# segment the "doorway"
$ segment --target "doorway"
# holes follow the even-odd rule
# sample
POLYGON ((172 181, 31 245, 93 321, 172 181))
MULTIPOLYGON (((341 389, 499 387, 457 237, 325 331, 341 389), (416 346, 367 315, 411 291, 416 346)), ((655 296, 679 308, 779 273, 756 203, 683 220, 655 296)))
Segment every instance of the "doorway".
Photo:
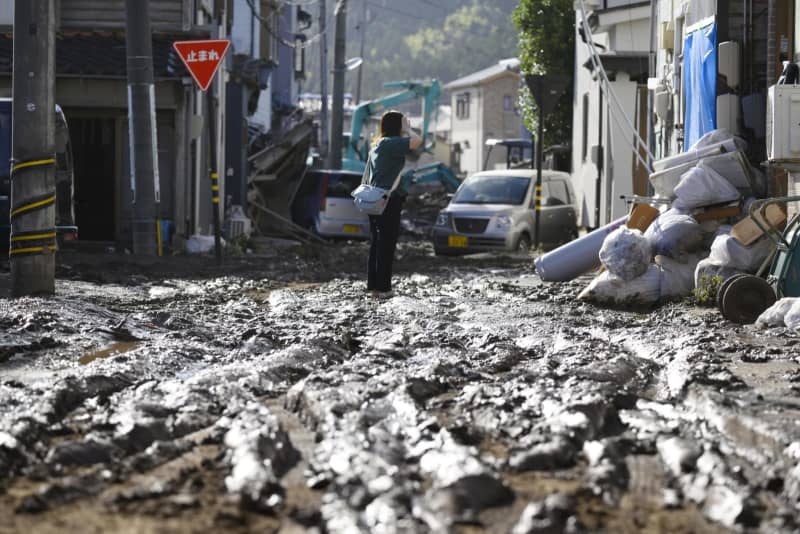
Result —
POLYGON ((95 118, 73 117, 67 119, 72 141, 75 172, 75 206, 76 222, 81 240, 100 241, 115 241, 116 215, 115 119, 110 117, 106 118, 95 118))

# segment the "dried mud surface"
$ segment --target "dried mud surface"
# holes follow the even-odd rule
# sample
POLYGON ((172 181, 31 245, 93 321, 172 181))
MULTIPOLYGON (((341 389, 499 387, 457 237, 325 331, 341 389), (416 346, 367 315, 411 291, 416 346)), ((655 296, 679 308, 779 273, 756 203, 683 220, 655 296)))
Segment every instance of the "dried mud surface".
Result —
MULTIPOLYGON (((678 302, 647 311, 605 310, 573 300, 586 281, 542 285, 527 255, 487 255, 437 259, 428 244, 411 240, 400 244, 392 298, 368 297, 362 275, 367 249, 364 243, 340 243, 324 248, 277 247, 262 254, 230 258, 219 268, 208 258, 174 258, 146 261, 113 255, 60 254, 56 298, 0 300, 0 532, 514 532, 792 532, 800 528, 796 504, 800 495, 800 346, 797 335, 783 330, 763 331, 726 323, 716 311, 678 302)), ((0 270, 0 283, 8 284, 8 272, 0 270)))

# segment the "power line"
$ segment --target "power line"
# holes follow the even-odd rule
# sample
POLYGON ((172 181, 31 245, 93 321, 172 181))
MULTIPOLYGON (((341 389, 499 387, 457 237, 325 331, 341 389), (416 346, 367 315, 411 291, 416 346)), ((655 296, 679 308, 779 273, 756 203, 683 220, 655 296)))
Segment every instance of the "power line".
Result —
MULTIPOLYGON (((253 16, 260 21, 262 27, 266 32, 285 46, 294 49, 303 48, 307 48, 322 38, 330 27, 335 14, 340 8, 344 0, 338 0, 333 12, 326 22, 326 29, 308 38, 301 43, 294 43, 285 39, 281 36, 274 33, 270 27, 272 21, 265 18, 257 12, 254 4, 254 0, 246 0, 253 16)), ((283 5, 299 5, 297 4, 289 4, 288 2, 283 5)), ((313 0, 314 3, 319 0, 313 0)))

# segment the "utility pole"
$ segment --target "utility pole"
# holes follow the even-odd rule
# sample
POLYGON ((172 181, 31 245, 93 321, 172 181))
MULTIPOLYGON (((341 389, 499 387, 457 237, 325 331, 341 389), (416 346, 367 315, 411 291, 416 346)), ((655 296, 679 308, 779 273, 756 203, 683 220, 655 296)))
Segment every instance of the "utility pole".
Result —
POLYGON ((361 57, 362 61, 358 71, 356 94, 356 104, 361 104, 361 96, 363 73, 365 65, 365 60, 364 56, 365 50, 365 42, 368 20, 368 9, 367 0, 363 0, 363 10, 361 24, 361 32, 360 53, 359 57, 361 57))
POLYGON ((11 226, 10 258, 12 293, 14 297, 30 295, 54 295, 56 237, 55 226, 55 80, 55 26, 54 3, 49 0, 15 0, 13 63, 12 145, 11 226))
POLYGON ((149 7, 149 1, 126 0, 126 29, 128 96, 128 124, 130 155, 130 173, 133 202, 133 219, 132 223, 133 253, 141 255, 155 255, 157 251, 157 211, 156 206, 160 200, 160 189, 158 168, 155 99, 149 7))
POLYGON ((345 62, 346 46, 346 32, 347 0, 338 0, 336 7, 335 45, 334 50, 334 69, 332 113, 329 159, 329 169, 341 169, 342 161, 343 107, 344 103, 344 78, 346 70, 345 62))
POLYGON ((326 0, 319 0, 319 23, 320 31, 322 35, 320 49, 320 72, 321 76, 320 81, 321 102, 320 119, 320 137, 319 142, 321 154, 321 158, 326 162, 328 154, 329 129, 328 120, 328 78, 329 74, 328 59, 328 46, 327 48, 328 37, 326 31, 327 29, 326 0))

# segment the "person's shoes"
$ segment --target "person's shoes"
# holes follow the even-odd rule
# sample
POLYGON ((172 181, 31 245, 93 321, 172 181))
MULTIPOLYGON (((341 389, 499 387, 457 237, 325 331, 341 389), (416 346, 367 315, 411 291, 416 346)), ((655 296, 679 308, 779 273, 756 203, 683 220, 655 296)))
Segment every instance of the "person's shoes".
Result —
POLYGON ((370 295, 372 298, 381 299, 393 298, 393 293, 391 290, 387 291, 370 290, 370 295))

